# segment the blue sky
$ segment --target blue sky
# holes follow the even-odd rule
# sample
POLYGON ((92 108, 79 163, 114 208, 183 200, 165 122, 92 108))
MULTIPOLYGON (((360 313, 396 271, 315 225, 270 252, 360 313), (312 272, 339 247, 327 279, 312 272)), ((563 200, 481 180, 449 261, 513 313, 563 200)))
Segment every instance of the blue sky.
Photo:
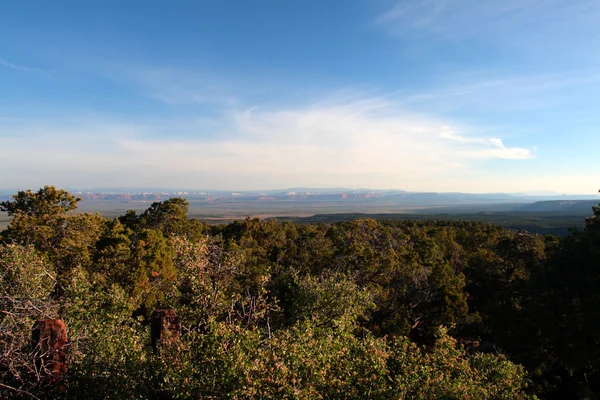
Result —
POLYGON ((600 3, 596 0, 466 0, 190 1, 89 1, 5 2, 0 13, 0 188, 34 189, 46 184, 72 188, 113 187, 160 187, 220 189, 268 189, 303 186, 392 188, 419 191, 595 193, 600 187, 600 3))

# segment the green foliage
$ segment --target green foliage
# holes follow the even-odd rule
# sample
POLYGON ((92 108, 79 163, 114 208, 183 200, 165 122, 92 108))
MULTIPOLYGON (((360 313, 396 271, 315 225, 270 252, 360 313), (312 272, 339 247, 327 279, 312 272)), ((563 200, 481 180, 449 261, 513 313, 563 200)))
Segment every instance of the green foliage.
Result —
POLYGON ((310 275, 301 277, 293 273, 293 287, 288 295, 293 299, 290 312, 294 320, 311 320, 319 327, 329 326, 341 330, 347 330, 356 327, 359 319, 367 316, 367 312, 373 308, 372 295, 368 290, 359 287, 352 279, 341 273, 325 272, 318 277, 310 275))
POLYGON ((305 321, 287 330, 282 330, 263 344, 253 358, 253 362, 246 369, 242 387, 238 389, 235 398, 283 398, 306 399, 364 398, 385 398, 389 388, 386 347, 383 340, 370 337, 360 339, 348 333, 329 328, 319 328, 313 321, 305 321))
POLYGON ((123 225, 136 233, 144 229, 158 230, 166 237, 173 235, 185 236, 191 239, 196 240, 200 238, 204 227, 195 220, 191 220, 187 217, 189 206, 189 202, 181 198, 172 198, 167 200, 159 202, 154 202, 148 209, 138 216, 134 210, 130 210, 124 215, 118 218, 123 225))
POLYGON ((135 299, 139 299, 142 305, 146 308, 150 308, 163 303, 168 303, 168 296, 175 281, 177 276, 177 272, 173 262, 174 252, 168 241, 159 231, 144 229, 133 244, 132 252, 130 281, 132 290, 131 294, 135 299))
POLYGON ((152 377, 147 377, 147 384, 167 398, 187 398, 278 399, 282 398, 299 399, 402 399, 459 398, 472 399, 489 398, 508 399, 531 398, 523 392, 528 385, 524 369, 511 363, 502 357, 480 354, 469 355, 443 332, 435 346, 429 350, 418 347, 406 339, 386 340, 366 333, 360 337, 332 328, 318 328, 313 321, 303 321, 288 329, 281 330, 269 337, 262 337, 258 331, 225 322, 212 322, 202 334, 190 333, 174 352, 161 358, 149 358, 147 365, 153 369, 152 377))
POLYGON ((187 218, 188 201, 178 198, 154 203, 139 216, 133 210, 110 222, 95 214, 75 213, 78 198, 48 185, 37 192, 20 192, 0 206, 11 215, 10 226, 0 234, 0 362, 1 397, 31 394, 40 398, 185 399, 189 398, 400 399, 506 399, 535 398, 534 393, 547 398, 597 398, 600 387, 600 205, 582 230, 560 240, 483 224, 454 221, 377 221, 369 219, 334 224, 296 225, 248 218, 228 225, 207 227, 187 218), (68 368, 60 386, 47 384, 36 371, 29 344, 30 328, 38 318, 62 318, 68 327, 68 368), (180 317, 181 333, 163 342, 157 354, 152 351, 147 317, 154 308, 172 307, 180 317))
MULTIPOLYGON (((13 301, 39 299, 48 299, 54 287, 56 278, 52 266, 31 246, 27 247, 13 244, 0 245, 0 295, 3 301, 13 301)), ((3 302, 5 308, 10 307, 3 302)), ((15 305, 9 308, 15 309, 15 305)))
POLYGON ((469 354, 448 335, 444 329, 440 329, 435 343, 432 349, 426 351, 405 339, 398 339, 391 346, 393 356, 390 361, 396 373, 394 380, 396 398, 431 399, 435 398, 444 399, 515 399, 534 398, 523 391, 528 385, 524 368, 512 363, 501 356, 479 353, 469 354))
POLYGON ((265 285, 269 277, 264 278, 258 287, 254 286, 251 291, 249 287, 240 287, 238 280, 244 278, 244 272, 240 262, 237 258, 239 254, 230 254, 225 252, 221 243, 215 243, 206 237, 198 241, 194 242, 182 237, 172 237, 171 242, 176 254, 175 263, 179 272, 176 286, 179 297, 179 307, 193 330, 203 328, 216 321, 224 321, 240 323, 250 326, 260 327, 267 323, 270 313, 277 311, 278 307, 273 300, 269 301, 268 292, 265 285))
POLYGON ((91 256, 96 242, 105 224, 105 220, 97 214, 74 214, 69 212, 75 209, 80 199, 73 196, 63 190, 59 190, 51 186, 46 186, 37 192, 27 191, 22 191, 13 196, 14 201, 6 201, 1 203, 1 209, 8 212, 11 217, 10 225, 2 234, 3 241, 9 243, 17 243, 25 245, 32 245, 38 250, 48 256, 55 265, 60 278, 66 277, 72 269, 78 266, 88 266, 91 261, 91 256))
POLYGON ((148 329, 132 318, 132 312, 138 305, 118 284, 98 286, 91 283, 87 273, 81 269, 76 269, 66 289, 67 300, 63 319, 69 330, 70 349, 65 384, 68 388, 67 393, 69 398, 109 399, 142 398, 144 393, 150 393, 150 388, 147 382, 149 375, 147 360, 152 355, 149 346, 148 329))
POLYGON ((108 222, 97 243, 92 265, 89 269, 92 273, 94 281, 119 284, 124 287, 128 286, 132 280, 129 275, 131 271, 130 264, 132 256, 132 238, 133 234, 132 230, 124 227, 118 219, 108 222))
POLYGON ((0 210, 6 212, 11 216, 26 215, 38 218, 42 220, 51 218, 57 214, 63 214, 75 209, 78 203, 81 199, 71 195, 66 191, 57 189, 52 186, 46 186, 37 192, 32 192, 31 190, 21 191, 13 196, 13 201, 0 202, 0 210))
POLYGON ((117 284, 128 292, 142 309, 147 310, 160 305, 168 305, 172 300, 174 283, 177 278, 177 270, 174 264, 175 252, 170 242, 159 230, 143 229, 135 234, 131 229, 123 226, 119 220, 115 220, 107 224, 97 243, 93 265, 88 269, 92 274, 92 281, 108 285, 117 284))
POLYGON ((187 216, 189 205, 187 200, 180 198, 172 198, 161 202, 155 202, 140 216, 141 224, 146 228, 159 230, 167 234, 184 232, 188 222, 187 216))

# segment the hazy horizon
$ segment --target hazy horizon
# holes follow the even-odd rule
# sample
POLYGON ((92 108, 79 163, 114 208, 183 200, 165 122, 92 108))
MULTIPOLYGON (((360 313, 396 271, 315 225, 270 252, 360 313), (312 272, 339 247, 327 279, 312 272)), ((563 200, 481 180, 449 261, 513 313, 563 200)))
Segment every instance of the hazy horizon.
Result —
MULTIPOLYGON (((177 192, 236 193, 281 193, 293 191, 321 193, 345 191, 366 192, 403 192, 409 194, 438 194, 445 195, 456 194, 479 195, 502 195, 520 197, 549 197, 572 196, 600 197, 599 192, 589 193, 574 193, 550 191, 506 192, 483 192, 439 191, 413 191, 396 188, 388 188, 380 189, 364 187, 357 188, 336 186, 334 187, 298 187, 291 186, 287 187, 266 189, 264 188, 242 189, 231 188, 223 189, 183 187, 61 187, 59 188, 75 193, 80 192, 87 193, 101 192, 108 193, 112 192, 151 193, 157 194, 161 192, 172 194, 177 192)), ((22 190, 31 190, 35 191, 40 188, 35 187, 29 187, 25 188, 0 188, 0 194, 6 195, 15 193, 22 190)))

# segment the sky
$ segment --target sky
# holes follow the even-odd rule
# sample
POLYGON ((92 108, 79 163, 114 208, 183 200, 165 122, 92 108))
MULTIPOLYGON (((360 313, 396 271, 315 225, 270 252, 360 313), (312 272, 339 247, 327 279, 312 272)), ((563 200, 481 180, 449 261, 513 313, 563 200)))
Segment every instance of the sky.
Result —
POLYGON ((72 188, 135 187, 241 190, 299 187, 336 187, 438 191, 533 193, 542 192, 593 194, 600 190, 600 0, 343 0, 97 1, 31 1, 4 2, 0 14, 0 189, 36 189, 44 185, 72 188))

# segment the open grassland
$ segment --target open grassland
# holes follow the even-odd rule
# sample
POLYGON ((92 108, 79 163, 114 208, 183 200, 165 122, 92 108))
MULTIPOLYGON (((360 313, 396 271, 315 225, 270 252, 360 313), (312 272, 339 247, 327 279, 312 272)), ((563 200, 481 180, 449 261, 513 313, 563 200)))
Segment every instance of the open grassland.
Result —
MULTIPOLYGON (((283 201, 255 202, 198 202, 191 200, 189 208, 189 217, 204 221, 229 221, 253 217, 261 218, 282 217, 308 217, 320 214, 347 213, 388 213, 409 212, 420 207, 408 207, 400 209, 397 205, 393 206, 372 206, 362 203, 330 201, 311 202, 283 201)), ((78 210, 82 212, 97 212, 109 219, 124 214, 131 209, 139 213, 147 209, 154 201, 140 200, 123 201, 105 200, 83 200, 78 205, 78 210)))
POLYGON ((6 212, 0 212, 0 230, 4 229, 9 223, 9 218, 6 212))
MULTIPOLYGON (((357 202, 326 201, 312 202, 288 201, 250 202, 237 201, 212 203, 190 201, 189 217, 213 224, 223 224, 249 217, 264 219, 274 218, 295 223, 330 223, 365 218, 380 220, 460 220, 492 223, 511 229, 520 229, 542 234, 566 235, 570 228, 583 226, 584 218, 591 212, 530 212, 514 211, 522 204, 489 204, 437 207, 423 207, 413 206, 401 207, 397 205, 373 205, 357 202)), ((150 200, 82 200, 78 206, 78 211, 83 212, 100 213, 103 217, 112 218, 125 214, 130 208, 140 214, 154 202, 150 200)), ((0 229, 4 229, 10 222, 6 213, 0 213, 0 229)))
MULTIPOLYGON (((274 218, 295 223, 331 223, 366 218, 381 220, 459 220, 492 223, 511 229, 520 229, 542 234, 566 235, 570 228, 581 228, 589 212, 530 212, 514 211, 520 204, 504 204, 470 205, 447 207, 419 207, 415 206, 403 207, 396 205, 373 205, 358 203, 333 201, 309 202, 284 201, 262 202, 227 202, 212 203, 191 201, 189 209, 189 217, 206 223, 222 224, 250 217, 264 219, 274 218)), ((149 208, 153 201, 145 200, 120 201, 114 200, 82 200, 78 206, 78 211, 83 212, 99 213, 106 218, 115 218, 126 213, 130 208, 139 214, 149 208)), ((0 211, 0 231, 8 226, 10 217, 5 213, 0 211)))

